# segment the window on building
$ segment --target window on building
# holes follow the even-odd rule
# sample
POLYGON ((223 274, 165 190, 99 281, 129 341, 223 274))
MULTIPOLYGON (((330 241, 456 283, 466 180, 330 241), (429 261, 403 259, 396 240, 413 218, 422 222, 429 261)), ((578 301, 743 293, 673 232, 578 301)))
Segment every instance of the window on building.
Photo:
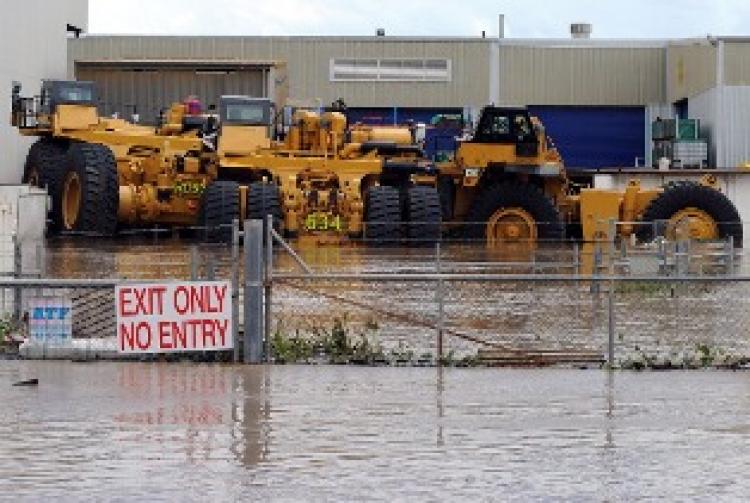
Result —
POLYGON ((390 81, 431 82, 449 82, 451 78, 451 61, 447 59, 406 59, 384 58, 379 59, 335 58, 330 61, 330 81, 390 81))

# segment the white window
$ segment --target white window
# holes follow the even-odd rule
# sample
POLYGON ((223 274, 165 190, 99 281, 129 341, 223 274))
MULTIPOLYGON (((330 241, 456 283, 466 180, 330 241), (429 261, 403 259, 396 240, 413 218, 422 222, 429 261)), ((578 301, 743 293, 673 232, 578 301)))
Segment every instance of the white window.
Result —
POLYGON ((407 59, 385 58, 378 59, 352 58, 336 58, 330 60, 330 81, 386 81, 451 82, 451 61, 447 59, 407 59))

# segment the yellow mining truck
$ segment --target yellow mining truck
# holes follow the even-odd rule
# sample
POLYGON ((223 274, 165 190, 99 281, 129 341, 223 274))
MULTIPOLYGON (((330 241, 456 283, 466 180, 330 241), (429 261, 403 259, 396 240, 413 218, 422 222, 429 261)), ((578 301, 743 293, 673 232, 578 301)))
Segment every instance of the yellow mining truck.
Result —
POLYGON ((739 214, 731 201, 717 189, 716 180, 705 176, 701 183, 677 182, 658 189, 643 189, 637 180, 631 181, 624 192, 577 187, 572 184, 565 170, 561 156, 545 133, 543 125, 524 108, 505 108, 489 106, 482 110, 476 129, 458 144, 454 161, 438 164, 439 184, 445 220, 461 222, 467 236, 494 244, 562 239, 567 236, 590 242, 635 234, 640 240, 652 240, 655 232, 674 239, 680 230, 687 237, 699 240, 725 239, 732 237, 736 246, 742 246, 743 230, 739 214), (623 222, 612 229, 611 221, 623 222))
POLYGON ((222 98, 219 110, 220 127, 217 148, 220 179, 206 189, 203 200, 206 208, 216 208, 206 212, 206 225, 216 225, 238 211, 250 218, 273 216, 276 227, 290 235, 302 234, 363 236, 375 243, 398 242, 406 235, 415 242, 433 243, 441 234, 441 208, 434 164, 425 158, 415 139, 416 130, 404 128, 347 127, 345 116, 338 112, 317 113, 309 110, 296 110, 288 123, 279 125, 273 118, 274 106, 269 100, 227 96, 222 98))
POLYGON ((180 134, 159 134, 152 128, 131 124, 121 119, 99 117, 95 85, 89 82, 44 80, 39 97, 21 97, 21 85, 13 84, 11 123, 24 135, 39 137, 27 156, 23 178, 24 182, 47 187, 52 198, 52 225, 59 230, 110 235, 115 233, 119 224, 131 225, 158 224, 192 225, 198 220, 201 192, 216 175, 213 153, 207 151, 200 127, 186 127, 180 124, 180 134))

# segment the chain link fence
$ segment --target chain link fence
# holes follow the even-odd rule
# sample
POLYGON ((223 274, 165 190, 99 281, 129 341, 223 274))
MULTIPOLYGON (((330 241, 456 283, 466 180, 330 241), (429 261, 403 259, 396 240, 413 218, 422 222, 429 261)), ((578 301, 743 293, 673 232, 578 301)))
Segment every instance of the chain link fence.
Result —
MULTIPOLYGON (((438 246, 406 242, 398 246, 375 246, 366 242, 336 242, 328 245, 317 239, 302 238, 262 251, 265 305, 258 315, 264 320, 266 358, 276 361, 321 361, 432 365, 436 363, 517 365, 559 363, 594 365, 610 360, 623 367, 659 366, 742 365, 750 354, 746 300, 750 284, 744 252, 727 242, 702 243, 686 240, 671 242, 659 239, 645 245, 625 240, 599 243, 545 242, 498 247, 447 239, 438 246)), ((21 332, 34 301, 69 299, 72 305, 74 345, 89 356, 111 356, 114 351, 114 284, 120 281, 212 279, 233 280, 238 287, 238 320, 244 321, 244 266, 241 243, 206 243, 199 230, 188 237, 156 231, 133 231, 113 240, 64 237, 48 240, 42 251, 18 245, 12 252, 16 268, 6 275, 0 293, 5 321, 21 332), (24 284, 24 279, 45 279, 42 283, 24 284)))

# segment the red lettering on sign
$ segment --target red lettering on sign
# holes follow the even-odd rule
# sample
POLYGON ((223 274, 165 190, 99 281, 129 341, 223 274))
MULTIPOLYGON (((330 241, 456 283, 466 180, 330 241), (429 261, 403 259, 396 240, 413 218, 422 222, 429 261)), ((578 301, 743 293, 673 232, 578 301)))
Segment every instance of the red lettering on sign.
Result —
POLYGON ((133 316, 135 313, 130 310, 130 301, 127 295, 133 292, 131 288, 122 287, 119 292, 120 293, 118 301, 119 303, 119 311, 123 317, 133 316))
POLYGON ((178 286, 175 290, 173 297, 173 302, 175 309, 179 315, 185 315, 190 309, 190 295, 187 287, 183 286, 178 286))
POLYGON ((135 331, 136 333, 136 341, 138 348, 142 350, 146 350, 150 348, 152 335, 151 330, 151 325, 147 322, 143 321, 138 324, 135 331))
POLYGON ((209 347, 215 347, 216 343, 214 331, 215 326, 214 323, 215 320, 203 320, 202 325, 202 342, 204 348, 209 347), (208 339, 212 340, 211 341, 210 346, 208 343, 208 339))
POLYGON ((216 327, 219 333, 221 340, 221 345, 223 348, 226 344, 226 339, 227 331, 229 324, 229 320, 222 320, 224 321, 216 320, 216 327))
POLYGON ((171 323, 169 322, 162 321, 158 323, 159 341, 159 345, 160 349, 173 349, 174 345, 171 339, 172 335, 169 330, 171 323))

